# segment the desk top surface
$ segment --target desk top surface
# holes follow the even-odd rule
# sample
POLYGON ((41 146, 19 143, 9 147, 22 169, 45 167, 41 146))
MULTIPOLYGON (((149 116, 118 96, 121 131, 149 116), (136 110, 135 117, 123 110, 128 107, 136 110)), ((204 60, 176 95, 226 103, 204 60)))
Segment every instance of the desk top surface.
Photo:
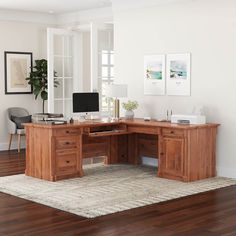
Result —
POLYGON ((196 125, 184 124, 175 124, 168 122, 156 121, 158 120, 144 121, 143 119, 139 118, 129 120, 122 118, 118 120, 106 119, 97 120, 81 121, 74 121, 74 123, 62 124, 57 125, 45 122, 31 123, 25 123, 24 126, 27 127, 37 127, 54 129, 55 128, 77 128, 103 126, 124 124, 130 126, 144 126, 166 128, 190 129, 192 129, 204 127, 215 127, 219 126, 219 124, 211 123, 196 125))

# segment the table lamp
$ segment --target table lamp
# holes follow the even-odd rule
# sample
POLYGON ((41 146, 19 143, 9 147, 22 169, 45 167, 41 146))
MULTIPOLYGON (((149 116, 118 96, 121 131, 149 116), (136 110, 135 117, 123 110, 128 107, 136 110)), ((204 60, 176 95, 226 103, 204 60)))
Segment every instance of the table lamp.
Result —
POLYGON ((108 97, 115 98, 114 103, 114 117, 118 119, 120 115, 119 110, 120 112, 120 103, 118 98, 125 97, 127 97, 127 85, 125 84, 108 84, 110 85, 106 85, 104 89, 104 95, 108 97))

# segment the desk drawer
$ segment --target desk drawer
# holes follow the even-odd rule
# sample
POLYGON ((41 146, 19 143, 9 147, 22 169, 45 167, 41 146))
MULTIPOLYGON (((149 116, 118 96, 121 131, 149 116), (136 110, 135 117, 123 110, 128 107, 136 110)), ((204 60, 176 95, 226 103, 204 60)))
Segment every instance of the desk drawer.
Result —
POLYGON ((156 127, 146 126, 128 126, 128 132, 138 133, 145 134, 160 134, 160 128, 156 127))
POLYGON ((80 129, 72 128, 63 128, 59 129, 54 130, 54 133, 53 131, 54 136, 68 136, 75 135, 79 135, 81 134, 81 130, 80 129))
POLYGON ((168 135, 175 136, 184 136, 184 130, 179 129, 175 129, 163 128, 162 130, 162 134, 165 135, 170 136, 168 135))
POLYGON ((77 152, 57 152, 56 155, 56 169, 57 175, 70 174, 74 173, 76 172, 77 156, 77 152))
POLYGON ((67 137, 63 138, 65 137, 57 137, 55 140, 56 148, 57 150, 62 149, 74 149, 79 148, 79 145, 78 140, 75 136, 74 138, 67 137))

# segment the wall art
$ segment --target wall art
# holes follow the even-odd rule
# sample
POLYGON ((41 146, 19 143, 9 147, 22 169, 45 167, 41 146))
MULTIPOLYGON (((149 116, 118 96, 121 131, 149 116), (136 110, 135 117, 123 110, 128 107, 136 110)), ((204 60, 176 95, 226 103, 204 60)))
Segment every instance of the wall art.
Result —
POLYGON ((147 95, 165 95, 165 55, 148 55, 144 56, 144 94, 147 95))
POLYGON ((175 95, 186 96, 190 96, 191 92, 190 73, 191 62, 191 58, 190 53, 187 53, 183 54, 168 54, 167 57, 166 64, 167 62, 166 73, 166 87, 167 95, 175 95))
POLYGON ((32 93, 32 86, 29 85, 27 80, 26 79, 29 75, 32 70, 32 53, 30 52, 15 52, 6 51, 4 52, 5 66, 5 94, 28 94, 32 93))

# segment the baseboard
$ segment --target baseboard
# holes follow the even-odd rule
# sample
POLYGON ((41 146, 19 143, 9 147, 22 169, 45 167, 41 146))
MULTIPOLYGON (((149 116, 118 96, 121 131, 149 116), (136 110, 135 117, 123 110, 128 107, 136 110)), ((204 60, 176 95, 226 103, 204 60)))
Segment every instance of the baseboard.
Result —
MULTIPOLYGON (((236 168, 230 168, 219 167, 215 168, 217 169, 217 176, 223 177, 234 178, 236 179, 236 168)), ((150 166, 154 166, 154 167, 158 166, 158 160, 155 158, 146 157, 142 157, 142 164, 150 166)))
MULTIPOLYGON (((9 149, 8 148, 9 143, 0 143, 0 151, 4 151, 9 149)), ((18 141, 13 141, 11 145, 11 149, 17 149, 17 145, 18 147, 17 142, 18 141)), ((25 148, 25 142, 22 141, 21 146, 21 148, 25 148)))
POLYGON ((232 178, 236 178, 236 168, 230 168, 220 167, 215 168, 217 169, 217 176, 232 178))
POLYGON ((157 167, 158 165, 158 160, 155 158, 146 157, 142 157, 142 164, 149 166, 157 167))

